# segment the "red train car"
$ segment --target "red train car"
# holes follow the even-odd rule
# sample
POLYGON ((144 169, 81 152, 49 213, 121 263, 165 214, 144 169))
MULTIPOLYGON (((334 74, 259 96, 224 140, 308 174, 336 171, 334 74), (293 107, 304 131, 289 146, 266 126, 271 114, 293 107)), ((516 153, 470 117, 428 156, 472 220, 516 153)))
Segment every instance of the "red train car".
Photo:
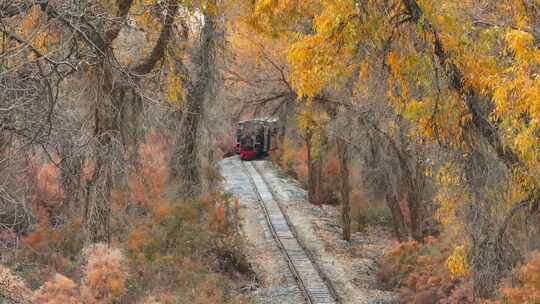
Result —
POLYGON ((273 138, 277 133, 276 123, 278 119, 268 118, 255 118, 238 122, 236 132, 236 151, 242 160, 250 160, 268 155, 268 153, 272 148, 273 138))

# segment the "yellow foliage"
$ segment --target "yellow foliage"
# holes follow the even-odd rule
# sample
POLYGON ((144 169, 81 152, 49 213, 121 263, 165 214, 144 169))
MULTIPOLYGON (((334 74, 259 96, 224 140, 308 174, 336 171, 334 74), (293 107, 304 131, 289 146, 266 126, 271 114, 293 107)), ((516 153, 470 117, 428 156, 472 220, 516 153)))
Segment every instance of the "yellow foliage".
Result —
POLYGON ((186 92, 183 86, 182 81, 183 76, 181 75, 171 73, 166 76, 166 83, 167 101, 172 104, 178 104, 182 102, 185 98, 186 92))
POLYGON ((456 212, 469 198, 468 191, 464 191, 460 180, 461 172, 450 164, 446 164, 439 169, 436 176, 439 188, 438 192, 435 198, 439 206, 435 215, 442 225, 446 227, 452 226, 454 228, 459 229, 460 227, 456 220, 456 212))
POLYGON ((287 56, 288 61, 291 68, 291 77, 293 86, 297 92, 299 99, 314 97, 327 88, 340 88, 342 80, 350 77, 356 65, 351 63, 357 50, 359 23, 357 17, 357 7, 352 0, 340 0, 338 1, 322 1, 319 9, 315 11, 315 16, 313 23, 315 33, 311 35, 297 35, 295 42, 291 44, 287 56))
POLYGON ((255 28, 262 32, 276 34, 282 34, 286 31, 288 27, 293 25, 306 17, 312 17, 319 1, 307 0, 258 0, 254 2, 252 15, 250 19, 250 24, 255 28))
POLYGON ((508 45, 515 53, 518 58, 523 59, 529 54, 529 50, 534 44, 534 37, 530 34, 526 32, 520 30, 510 29, 507 33, 505 39, 508 45))
POLYGON ((467 260, 467 252, 465 246, 461 245, 456 247, 455 247, 451 255, 447 258, 446 264, 451 274, 456 278, 462 278, 470 276, 470 267, 467 260))

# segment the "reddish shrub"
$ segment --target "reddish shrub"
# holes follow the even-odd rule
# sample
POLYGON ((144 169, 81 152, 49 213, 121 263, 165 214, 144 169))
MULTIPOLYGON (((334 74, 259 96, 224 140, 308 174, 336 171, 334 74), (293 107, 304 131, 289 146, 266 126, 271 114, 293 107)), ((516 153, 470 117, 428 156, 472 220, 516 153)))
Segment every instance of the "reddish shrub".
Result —
POLYGON ((9 299, 13 299, 16 302, 24 303, 28 303, 31 296, 31 292, 26 286, 22 280, 11 273, 9 269, 1 265, 0 266, 0 295, 9 299))
POLYGON ((83 297, 87 299, 92 303, 98 303, 96 301, 100 301, 104 303, 110 303, 115 301, 121 297, 125 292, 125 286, 127 278, 127 272, 125 264, 125 259, 120 249, 107 247, 105 244, 96 244, 84 249, 88 259, 82 289, 83 297))
POLYGON ((61 304, 72 303, 74 304, 83 303, 80 297, 78 290, 78 286, 70 279, 60 274, 56 274, 53 281, 47 282, 37 291, 33 297, 33 301, 36 303, 51 304, 61 304))
POLYGON ((410 210, 407 201, 403 199, 399 202, 399 206, 402 214, 408 226, 410 227, 411 223, 411 219, 410 210))
POLYGON ((226 133, 219 135, 217 138, 216 146, 221 150, 223 154, 227 156, 231 156, 235 154, 236 150, 236 146, 235 145, 236 141, 234 136, 230 133, 226 133))
POLYGON ((440 303, 442 304, 473 303, 473 291, 470 283, 466 278, 458 279, 453 277, 447 268, 446 261, 452 252, 449 245, 439 240, 430 237, 425 244, 420 244, 414 241, 398 244, 395 249, 385 256, 381 262, 381 270, 379 273, 379 278, 388 285, 389 288, 396 288, 400 293, 403 303, 440 303))
POLYGON ((540 252, 537 251, 530 254, 527 264, 523 265, 520 270, 518 276, 520 285, 512 288, 502 288, 502 293, 504 294, 505 298, 509 304, 531 303, 540 303, 540 252))
POLYGON ((60 170, 54 163, 43 164, 39 163, 34 157, 29 160, 30 164, 30 169, 31 182, 35 185, 29 195, 29 199, 34 214, 38 217, 39 221, 48 222, 51 216, 55 215, 62 205, 64 196, 63 189, 60 183, 60 170))

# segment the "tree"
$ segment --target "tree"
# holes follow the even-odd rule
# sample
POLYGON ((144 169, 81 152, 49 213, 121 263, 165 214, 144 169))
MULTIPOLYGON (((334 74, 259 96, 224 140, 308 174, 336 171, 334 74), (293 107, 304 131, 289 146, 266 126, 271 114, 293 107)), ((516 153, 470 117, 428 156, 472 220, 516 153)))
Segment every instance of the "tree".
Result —
MULTIPOLYGON (((83 188, 83 215, 88 242, 108 242, 110 238, 110 214, 111 192, 113 188, 125 183, 129 161, 137 167, 138 144, 142 141, 143 133, 142 126, 145 95, 142 81, 146 76, 155 72, 158 64, 166 61, 176 22, 188 17, 179 15, 180 6, 191 8, 192 3, 169 1, 161 3, 150 1, 143 4, 127 0, 120 0, 111 5, 89 3, 82 7, 35 1, 14 2, 1 7, 2 37, 3 50, 2 54, 3 68, 7 68, 15 81, 25 81, 22 77, 25 73, 40 75, 45 100, 50 106, 42 126, 33 131, 29 129, 26 136, 31 144, 37 143, 47 154, 57 140, 48 140, 52 132, 56 132, 57 102, 71 99, 71 93, 62 87, 67 82, 78 85, 85 97, 93 103, 83 106, 88 112, 82 113, 75 124, 83 130, 78 135, 87 139, 84 143, 77 142, 75 147, 68 141, 60 151, 62 160, 59 165, 62 170, 66 193, 75 194, 70 198, 79 197, 77 187, 83 188), (119 40, 126 42, 125 37, 119 38, 133 20, 146 27, 149 50, 138 57, 124 50, 116 45, 119 40), (79 145, 86 147, 84 153, 79 145), (30 59, 27 63, 22 55, 30 59), (83 122, 88 117, 90 123, 83 122), (85 158, 83 167, 81 157, 85 158)), ((27 111, 29 98, 17 93, 22 91, 5 77, 6 88, 20 96, 22 107, 13 109, 27 111)), ((1 127, 20 138, 22 129, 11 123, 1 127)), ((208 72, 212 64, 209 54, 204 64, 208 72)), ((205 92, 206 86, 197 85, 198 94, 205 92)), ((186 172, 194 162, 183 162, 186 172)), ((167 88, 172 83, 165 83, 165 90, 170 91, 180 88, 167 88)), ((192 136, 182 139, 187 142, 197 138, 192 136)), ((15 110, 7 114, 15 118, 15 110)), ((208 79, 207 72, 200 77, 208 79)), ((27 92, 36 92, 32 87, 27 92)), ((198 7, 191 10, 195 14, 198 7)), ((186 78, 190 75, 178 75, 186 78)), ((31 121, 19 116, 24 121, 31 121)))
POLYGON ((205 102, 209 102, 214 94, 212 86, 215 78, 215 56, 217 45, 218 35, 215 21, 218 17, 216 1, 207 1, 207 3, 201 3, 202 17, 202 26, 199 33, 198 54, 193 56, 192 60, 195 65, 195 70, 192 76, 179 56, 172 53, 174 60, 174 71, 183 79, 182 85, 186 91, 184 112, 178 129, 177 148, 174 152, 172 160, 173 176, 179 184, 179 189, 183 195, 191 196, 198 194, 201 180, 199 169, 198 154, 198 140, 201 121, 205 102))
POLYGON ((350 196, 349 171, 348 146, 346 141, 342 138, 338 137, 336 140, 337 151, 340 162, 340 188, 342 209, 342 213, 343 239, 347 241, 351 241, 351 215, 350 196))
MULTIPOLYGON (((294 32, 286 34, 292 41, 288 54, 291 82, 300 100, 308 100, 343 89, 358 76, 358 100, 373 98, 392 107, 395 120, 380 128, 369 120, 366 126, 382 136, 374 144, 388 143, 388 150, 378 149, 396 161, 400 179, 387 189, 387 200, 391 207, 404 199, 410 213, 410 233, 415 240, 423 241, 425 196, 430 194, 425 185, 437 182, 424 174, 425 170, 442 168, 444 161, 427 166, 428 154, 412 155, 409 147, 422 147, 425 152, 436 149, 451 156, 451 163, 462 172, 460 183, 466 187, 470 202, 455 205, 452 209, 469 208, 462 219, 466 224, 469 237, 477 296, 488 296, 502 276, 513 265, 511 254, 513 245, 502 235, 509 235, 509 220, 525 216, 520 211, 537 212, 537 164, 536 160, 537 132, 535 98, 538 85, 534 72, 538 64, 536 58, 538 7, 530 1, 503 1, 487 4, 453 1, 442 3, 408 0, 381 2, 360 2, 349 0, 334 0, 315 3, 295 1, 281 2, 275 7, 264 1, 256 1, 253 14, 258 17, 262 28, 281 29, 286 28, 294 32), (380 98, 380 90, 367 81, 364 71, 367 65, 385 86, 384 98, 380 98), (482 177, 478 173, 481 168, 490 168, 490 173, 482 177), (490 192, 497 188, 502 189, 496 195, 490 192), (401 132, 392 132, 392 124, 401 132), (297 15, 300 6, 303 12, 297 15)), ((404 229, 398 210, 392 207, 397 230, 404 229)), ((456 193, 455 198, 464 196, 456 193)))

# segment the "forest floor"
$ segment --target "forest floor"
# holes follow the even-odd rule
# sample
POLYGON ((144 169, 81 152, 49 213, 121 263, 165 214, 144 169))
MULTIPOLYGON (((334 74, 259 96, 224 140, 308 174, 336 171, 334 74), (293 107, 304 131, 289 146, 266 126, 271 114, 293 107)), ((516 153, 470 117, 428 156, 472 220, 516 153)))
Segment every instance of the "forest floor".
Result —
MULTIPOLYGON (((399 303, 396 294, 384 290, 377 278, 377 259, 394 245, 389 231, 383 227, 367 227, 364 231, 354 233, 351 242, 347 243, 340 238, 341 230, 339 225, 340 215, 338 207, 325 205, 321 208, 308 203, 305 190, 294 180, 285 176, 274 164, 268 161, 254 161, 253 163, 271 186, 275 196, 296 232, 300 242, 312 255, 324 274, 334 285, 341 303, 399 303)), ((286 263, 266 226, 265 218, 257 202, 257 198, 251 187, 247 173, 243 171, 240 161, 236 156, 223 160, 220 164, 224 180, 225 190, 236 196, 240 200, 241 233, 246 241, 246 254, 257 276, 257 280, 247 287, 248 291, 253 303, 304 303, 300 296, 294 293, 294 280, 279 270, 286 269, 286 263)))

